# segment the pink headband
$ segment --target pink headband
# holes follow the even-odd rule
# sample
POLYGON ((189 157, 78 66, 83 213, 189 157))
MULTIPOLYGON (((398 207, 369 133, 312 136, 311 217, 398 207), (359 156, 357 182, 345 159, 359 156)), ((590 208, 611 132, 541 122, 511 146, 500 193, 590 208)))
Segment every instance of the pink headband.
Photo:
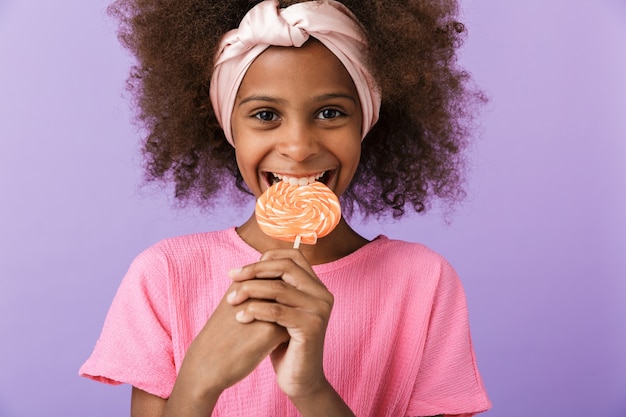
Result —
POLYGON ((215 65, 210 87, 210 96, 214 111, 229 143, 234 146, 231 127, 231 118, 238 89, 249 66, 268 46, 290 46, 301 47, 311 35, 318 40, 340 60, 353 80, 358 93, 363 116, 362 139, 378 120, 381 98, 371 75, 365 66, 362 51, 367 48, 365 36, 360 24, 354 15, 342 4, 334 0, 322 1, 311 1, 295 4, 283 9, 278 9, 278 0, 265 0, 252 8, 243 18, 238 28, 227 32, 222 39, 215 65))

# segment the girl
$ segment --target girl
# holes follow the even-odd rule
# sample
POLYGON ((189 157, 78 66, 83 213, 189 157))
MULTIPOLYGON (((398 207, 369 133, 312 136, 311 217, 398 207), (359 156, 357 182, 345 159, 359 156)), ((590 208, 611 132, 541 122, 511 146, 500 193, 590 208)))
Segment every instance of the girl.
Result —
MULTIPOLYGON (((407 206, 422 212, 434 196, 454 203, 460 196, 461 169, 470 105, 481 96, 467 87, 467 75, 455 67, 455 52, 464 28, 454 20, 455 2, 344 2, 209 2, 205 0, 150 1, 120 0, 110 9, 122 22, 121 39, 139 58, 131 79, 140 111, 139 119, 148 132, 144 147, 150 178, 173 180, 179 199, 211 204, 220 191, 233 192, 228 177, 234 175, 236 187, 257 198, 276 181, 322 182, 342 199, 345 216, 357 209, 366 216, 403 215, 407 206)), ((296 251, 289 243, 264 235, 253 215, 238 228, 163 240, 137 257, 120 286, 93 354, 80 370, 81 374, 103 382, 132 384, 132 416, 403 416, 472 415, 490 407, 476 367, 469 334, 464 294, 454 271, 443 258, 421 245, 379 237, 369 242, 342 220, 329 235, 296 251)))

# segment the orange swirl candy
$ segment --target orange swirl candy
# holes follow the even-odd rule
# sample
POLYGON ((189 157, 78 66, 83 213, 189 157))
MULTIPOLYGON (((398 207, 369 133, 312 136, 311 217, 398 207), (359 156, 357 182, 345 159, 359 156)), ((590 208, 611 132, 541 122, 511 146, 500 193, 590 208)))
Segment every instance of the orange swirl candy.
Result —
POLYGON ((341 217, 341 210, 338 198, 330 189, 320 182, 316 181, 308 185, 291 185, 284 181, 279 181, 273 185, 262 194, 257 201, 255 211, 257 221, 261 230, 271 237, 290 242, 295 242, 294 248, 298 248, 300 243, 315 244, 317 240, 329 234, 337 225, 341 217))

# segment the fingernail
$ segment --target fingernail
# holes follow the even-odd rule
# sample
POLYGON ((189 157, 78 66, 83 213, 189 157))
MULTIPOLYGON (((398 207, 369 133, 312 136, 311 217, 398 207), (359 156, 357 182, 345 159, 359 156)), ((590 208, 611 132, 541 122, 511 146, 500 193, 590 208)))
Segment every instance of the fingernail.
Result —
POLYGON ((235 268, 230 270, 229 271, 228 273, 229 277, 232 277, 238 274, 242 271, 242 268, 235 268))
POLYGON ((236 291, 233 291, 227 295, 227 300, 228 302, 232 302, 235 298, 236 296, 236 291))
POLYGON ((242 322, 244 322, 244 311, 242 310, 238 312, 237 312, 235 317, 237 321, 242 322))

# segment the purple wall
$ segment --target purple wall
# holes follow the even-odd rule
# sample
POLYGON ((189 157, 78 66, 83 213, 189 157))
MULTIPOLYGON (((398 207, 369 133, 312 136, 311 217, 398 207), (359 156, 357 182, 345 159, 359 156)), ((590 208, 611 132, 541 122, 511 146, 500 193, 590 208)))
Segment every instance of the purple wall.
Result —
MULTIPOLYGON (((408 219, 400 224, 356 225, 369 238, 380 232, 396 237, 422 241, 447 256, 459 271, 467 289, 477 358, 495 407, 487 415, 497 417, 548 416, 587 416, 622 417, 626 415, 626 65, 626 3, 622 0, 535 0, 516 2, 467 0, 464 8, 470 35, 462 60, 492 99, 481 119, 483 134, 474 151, 470 198, 447 227, 436 214, 408 219)), ((128 413, 129 387, 109 387, 76 377, 78 367, 91 351, 114 291, 133 256, 162 237, 238 224, 249 211, 211 215, 172 209, 166 192, 141 189, 136 130, 131 126, 123 90, 129 59, 116 42, 113 23, 104 17, 105 1, 65 0, 61 2, 2 0, 0 4, 0 275, 0 416, 116 416, 128 413)))

